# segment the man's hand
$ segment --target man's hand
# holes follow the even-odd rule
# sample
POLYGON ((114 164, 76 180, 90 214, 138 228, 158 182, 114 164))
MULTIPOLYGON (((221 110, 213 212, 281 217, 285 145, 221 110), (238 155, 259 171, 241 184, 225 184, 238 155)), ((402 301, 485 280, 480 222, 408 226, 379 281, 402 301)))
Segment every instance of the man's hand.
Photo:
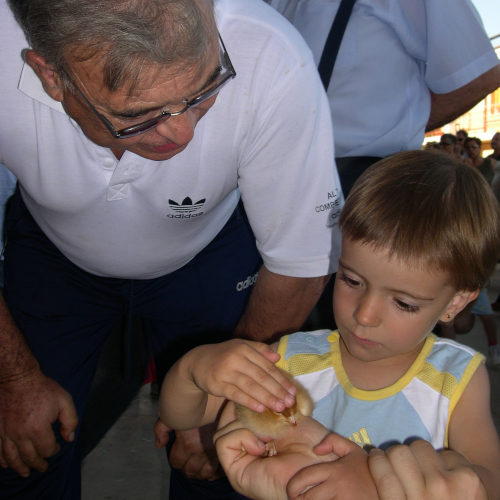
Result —
POLYGON ((172 467, 181 470, 188 477, 196 479, 211 480, 217 479, 223 475, 220 469, 215 449, 212 443, 212 438, 215 428, 214 424, 186 431, 176 431, 176 437, 169 454, 169 462, 172 467))
POLYGON ((60 421, 60 434, 68 442, 73 441, 78 419, 71 396, 58 384, 53 380, 45 376, 37 369, 22 377, 0 384, 0 466, 5 468, 9 467, 24 477, 29 477, 31 468, 44 472, 48 466, 46 459, 58 452, 60 447, 56 440, 51 424, 60 421))
POLYGON ((154 426, 155 442, 155 446, 158 450, 162 448, 168 443, 170 436, 169 434, 172 430, 162 422, 160 418, 158 418, 154 426))
POLYGON ((371 450, 369 457, 369 466, 381 500, 487 500, 487 495, 479 477, 474 471, 470 463, 461 455, 450 450, 436 451, 431 444, 423 440, 418 440, 409 445, 397 445, 390 448, 385 452, 381 450, 371 450))

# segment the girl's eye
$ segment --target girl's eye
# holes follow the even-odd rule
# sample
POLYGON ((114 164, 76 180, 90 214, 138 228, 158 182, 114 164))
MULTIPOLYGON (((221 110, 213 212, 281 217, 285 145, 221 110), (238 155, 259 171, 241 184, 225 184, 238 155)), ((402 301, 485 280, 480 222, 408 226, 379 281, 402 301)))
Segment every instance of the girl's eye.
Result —
POLYGON ((340 279, 349 286, 352 287, 356 287, 360 286, 361 283, 359 281, 352 278, 343 273, 340 273, 340 279))
POLYGON ((419 311, 419 307, 414 305, 409 304, 399 299, 395 299, 396 306, 401 310, 405 312, 414 313, 418 312, 419 311))

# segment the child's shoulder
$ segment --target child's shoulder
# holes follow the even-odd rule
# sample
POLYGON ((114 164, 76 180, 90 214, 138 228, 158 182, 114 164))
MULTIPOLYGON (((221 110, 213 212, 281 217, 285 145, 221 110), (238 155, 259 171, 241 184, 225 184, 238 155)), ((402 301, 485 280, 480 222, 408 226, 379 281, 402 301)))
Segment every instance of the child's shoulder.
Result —
POLYGON ((321 354, 325 352, 329 352, 331 348, 331 343, 335 337, 335 333, 328 329, 323 329, 321 330, 303 332, 296 332, 292 334, 286 335, 280 339, 278 351, 286 357, 288 357, 299 354, 321 354))
POLYGON ((476 367, 484 361, 486 357, 472 348, 454 340, 443 338, 432 334, 428 337, 425 348, 427 351, 425 362, 430 365, 440 372, 445 372, 460 378, 464 370, 470 367, 478 368, 476 367))
POLYGON ((298 332, 284 336, 280 340, 277 350, 281 357, 276 365, 293 375, 294 377, 323 370, 332 366, 332 346, 338 339, 338 334, 328 329, 304 332, 298 332))

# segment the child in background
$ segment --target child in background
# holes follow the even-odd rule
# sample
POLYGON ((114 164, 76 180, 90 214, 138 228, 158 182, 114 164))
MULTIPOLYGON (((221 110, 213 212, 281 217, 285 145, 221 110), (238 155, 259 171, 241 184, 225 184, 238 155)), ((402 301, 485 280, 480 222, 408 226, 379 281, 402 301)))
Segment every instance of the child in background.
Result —
MULTIPOLYGON (((393 155, 372 166, 359 179, 348 197, 340 218, 343 241, 334 292, 334 313, 338 331, 300 332, 282 337, 272 348, 280 355, 276 365, 290 373, 308 389, 315 403, 313 417, 328 429, 357 443, 387 449, 393 444, 417 438, 430 442, 435 449, 448 448, 466 457, 481 480, 490 499, 500 496, 500 445, 491 414, 488 376, 482 355, 454 341, 436 337, 431 331, 438 321, 450 322, 469 302, 475 300, 494 268, 500 254, 500 219, 497 201, 480 173, 448 156, 428 151, 416 151, 393 155)), ((261 413, 266 406, 278 412, 293 404, 293 388, 268 366, 276 361, 265 345, 249 343, 254 348, 251 356, 241 350, 241 342, 232 342, 198 347, 184 356, 171 370, 164 381, 160 401, 160 418, 169 427, 179 430, 215 420, 225 397, 261 413)), ((335 489, 331 473, 336 461, 309 465, 307 474, 299 474, 290 481, 288 495, 312 486, 311 496, 335 489)), ((232 461, 228 476, 233 485, 241 486, 232 461)), ((229 464, 220 459, 227 472, 229 464)))

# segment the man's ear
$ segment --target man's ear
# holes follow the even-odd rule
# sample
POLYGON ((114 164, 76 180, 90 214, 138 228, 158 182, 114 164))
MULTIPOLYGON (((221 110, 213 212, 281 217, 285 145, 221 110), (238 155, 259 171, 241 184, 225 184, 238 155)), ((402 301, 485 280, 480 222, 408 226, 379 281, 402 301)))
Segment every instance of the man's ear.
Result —
POLYGON ((441 316, 439 321, 445 322, 449 322, 453 320, 457 314, 461 312, 469 303, 473 301, 478 297, 480 290, 473 291, 460 291, 456 293, 441 316))
POLYGON ((54 69, 52 65, 48 64, 46 60, 43 56, 32 50, 27 50, 24 55, 26 63, 33 69, 40 79, 44 89, 48 95, 57 101, 62 101, 64 97, 64 87, 59 74, 54 69))

